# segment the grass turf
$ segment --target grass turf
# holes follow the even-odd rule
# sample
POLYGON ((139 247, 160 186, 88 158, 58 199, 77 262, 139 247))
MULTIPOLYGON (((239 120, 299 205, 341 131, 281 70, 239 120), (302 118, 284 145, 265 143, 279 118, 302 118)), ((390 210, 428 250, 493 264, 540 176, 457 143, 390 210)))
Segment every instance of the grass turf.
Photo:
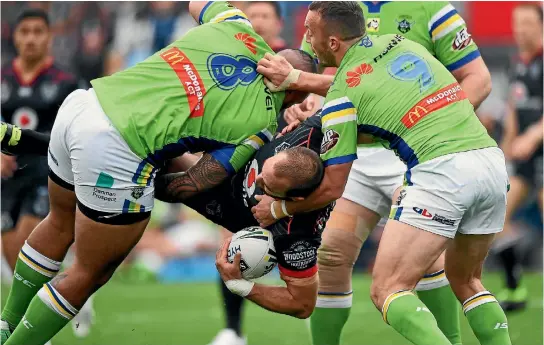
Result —
MULTIPOLYGON (((218 286, 212 283, 198 284, 145 284, 137 285, 113 281, 98 292, 95 299, 96 323, 89 337, 82 339, 75 338, 69 325, 53 339, 52 345, 206 345, 223 326, 223 314, 218 286)), ((370 283, 369 275, 355 275, 353 284, 354 294, 354 306, 349 320, 344 330, 342 345, 409 345, 409 343, 381 320, 380 314, 371 303, 368 295, 370 283)), ((244 331, 247 336, 249 345, 310 345, 310 339, 307 320, 300 320, 266 311, 248 302, 244 318, 244 331)), ((530 299, 527 311, 509 314, 509 326, 513 345, 543 345, 542 274, 534 274, 524 277, 530 294, 530 299)), ((462 316, 463 345, 479 345, 465 320, 462 316)), ((495 274, 487 274, 485 282, 489 290, 496 291, 501 287, 501 278, 495 274)), ((7 297, 7 289, 2 290, 2 305, 7 297)))

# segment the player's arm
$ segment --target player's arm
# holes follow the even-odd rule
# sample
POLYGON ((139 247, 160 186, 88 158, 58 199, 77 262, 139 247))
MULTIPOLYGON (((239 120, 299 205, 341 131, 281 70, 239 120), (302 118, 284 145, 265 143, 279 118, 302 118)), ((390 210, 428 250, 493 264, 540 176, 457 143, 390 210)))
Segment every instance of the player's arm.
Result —
POLYGON ((460 84, 475 109, 485 100, 491 91, 492 86, 490 73, 480 54, 479 49, 467 30, 466 24, 463 19, 449 2, 441 2, 426 2, 423 6, 429 6, 429 24, 428 22, 429 33, 434 44, 434 49, 436 57, 448 68, 460 84))
POLYGON ((155 198, 162 201, 169 202, 181 202, 199 193, 210 189, 218 185, 226 179, 229 175, 225 167, 209 153, 205 153, 199 161, 185 172, 169 173, 158 176, 155 181, 155 198))
POLYGON ((265 76, 265 83, 270 90, 276 92, 288 89, 317 94, 322 96, 326 96, 328 91, 334 80, 334 76, 317 74, 296 70, 292 66, 284 57, 267 53, 258 63, 257 72, 265 76))
MULTIPOLYGON (((155 185, 155 198, 162 201, 173 203, 178 202, 182 202, 199 193, 217 186, 221 183, 228 177, 233 175, 247 163, 254 155, 259 148, 272 140, 272 134, 267 128, 260 132, 251 136, 239 145, 226 145, 225 147, 206 153, 192 166, 185 172, 167 173, 156 178, 155 185)), ((183 166, 188 166, 197 157, 189 156, 184 159, 182 155, 182 162, 176 162, 183 166)))
POLYGON ((513 106, 510 101, 507 107, 507 114, 506 112, 502 141, 500 146, 504 153, 507 159, 512 159, 512 145, 518 134, 519 130, 517 119, 517 115, 515 110, 513 106))
POLYGON ((48 151, 48 147, 50 139, 50 135, 41 133, 28 129, 22 129, 16 126, 2 122, 0 126, 1 149, 2 153, 9 155, 32 154, 46 156, 48 151))
MULTIPOLYGON (((241 253, 237 254, 232 263, 227 262, 228 248, 230 244, 230 239, 227 239, 216 255, 216 266, 226 286, 232 292, 248 299, 260 306, 268 310, 278 313, 284 314, 303 319, 308 318, 312 313, 315 307, 317 297, 318 283, 317 266, 315 265, 316 257, 310 268, 294 274, 290 273, 286 273, 280 268, 280 275, 282 280, 286 283, 286 287, 274 286, 269 286, 255 283, 243 279, 240 270, 240 265, 241 253)), ((317 253, 317 247, 314 247, 312 252, 317 253)))
POLYGON ((237 21, 251 26, 251 25, 245 14, 227 1, 191 1, 189 4, 189 11, 191 15, 199 24, 212 23, 218 23, 226 21, 237 21))
POLYGON ((285 201, 286 214, 282 208, 278 209, 277 204, 266 198, 260 199, 256 197, 260 202, 257 206, 253 207, 252 211, 256 219, 263 228, 275 222, 269 208, 274 207, 278 219, 294 214, 315 210, 326 206, 342 196, 353 161, 357 158, 356 152, 357 144, 357 120, 356 109, 351 101, 346 96, 342 97, 340 91, 332 90, 329 94, 321 114, 322 128, 324 135, 322 144, 321 155, 325 168, 323 180, 317 189, 305 199, 300 201, 285 201))
POLYGON ((317 189, 307 198, 301 201, 292 201, 286 202, 286 209, 289 214, 293 214, 310 211, 325 207, 342 196, 352 163, 357 157, 356 153, 357 141, 357 123, 356 110, 354 106, 347 97, 336 98, 333 96, 329 95, 323 109, 321 114, 322 128, 324 135, 321 147, 321 156, 325 168, 323 181, 317 189))

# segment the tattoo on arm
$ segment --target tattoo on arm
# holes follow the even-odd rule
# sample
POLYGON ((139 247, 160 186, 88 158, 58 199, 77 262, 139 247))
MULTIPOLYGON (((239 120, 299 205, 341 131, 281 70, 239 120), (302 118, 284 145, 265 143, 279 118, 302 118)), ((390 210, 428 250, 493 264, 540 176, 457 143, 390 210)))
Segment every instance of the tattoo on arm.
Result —
POLYGON ((224 167, 214 158, 209 154, 204 154, 202 158, 192 167, 188 169, 186 173, 184 172, 168 174, 158 177, 155 185, 156 191, 155 197, 160 200, 168 202, 181 202, 201 192, 212 188, 218 185, 228 177, 228 174, 224 167))
POLYGON ((66 273, 58 273, 51 281, 51 285, 56 288, 58 283, 59 283, 68 276, 67 275, 66 273))

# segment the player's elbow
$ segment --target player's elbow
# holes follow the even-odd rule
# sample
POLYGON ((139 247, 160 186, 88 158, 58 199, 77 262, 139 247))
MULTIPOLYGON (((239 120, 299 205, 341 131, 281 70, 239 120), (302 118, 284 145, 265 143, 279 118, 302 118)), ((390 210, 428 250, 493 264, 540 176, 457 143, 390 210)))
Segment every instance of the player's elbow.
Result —
POLYGON ((481 82, 481 94, 482 100, 484 100, 488 97, 492 90, 492 81, 490 73, 488 69, 486 68, 481 74, 480 78, 481 82))
POLYGON ((312 314, 314 310, 315 306, 315 301, 312 303, 302 302, 298 304, 298 306, 297 310, 294 314, 293 316, 299 319, 305 319, 309 318, 312 314))

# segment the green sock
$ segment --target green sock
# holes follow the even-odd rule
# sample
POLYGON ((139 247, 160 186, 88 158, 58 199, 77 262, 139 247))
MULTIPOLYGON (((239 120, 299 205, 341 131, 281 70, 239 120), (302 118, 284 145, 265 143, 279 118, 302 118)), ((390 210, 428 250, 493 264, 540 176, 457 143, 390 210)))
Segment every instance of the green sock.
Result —
POLYGON ((420 300, 410 291, 401 291, 388 296, 385 300, 382 312, 385 321, 390 325, 398 332, 415 345, 452 345, 449 341, 437 326, 436 320, 433 315, 421 300, 420 300))
POLYGON ((25 312, 30 302, 44 283, 46 283, 52 279, 60 269, 60 263, 52 260, 39 253, 25 243, 19 255, 16 265, 12 286, 5 306, 2 312, 1 319, 7 322, 13 330, 17 326, 25 312))
POLYGON ((4 345, 43 345, 52 338, 77 314, 77 310, 70 305, 50 284, 45 284, 32 300, 22 320, 4 345))
POLYGON ((332 293, 319 292, 317 298, 316 307, 310 319, 312 340, 313 345, 339 345, 342 331, 351 311, 353 294, 350 290, 349 292, 332 293))
POLYGON ((340 338, 342 330, 350 314, 351 307, 345 308, 318 308, 316 307, 310 319, 312 340, 313 345, 338 345, 340 342, 340 338))
POLYGON ((460 314, 461 306, 451 288, 443 270, 426 276, 418 283, 416 288, 419 299, 425 304, 435 317, 438 326, 442 332, 449 340, 454 345, 461 345, 460 314))
POLYGON ((511 341, 509 335, 507 318, 504 312, 493 295, 487 291, 483 291, 473 296, 463 303, 463 310, 474 333, 481 345, 511 345, 511 341))

